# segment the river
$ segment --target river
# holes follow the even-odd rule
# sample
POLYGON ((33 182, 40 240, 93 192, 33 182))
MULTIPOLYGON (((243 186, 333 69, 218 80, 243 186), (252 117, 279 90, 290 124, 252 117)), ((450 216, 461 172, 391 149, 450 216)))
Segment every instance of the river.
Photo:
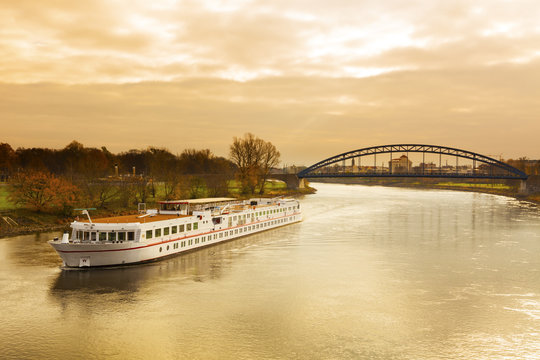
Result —
POLYGON ((319 191, 302 199, 305 221, 146 265, 86 271, 61 271, 60 260, 46 241, 57 234, 44 234, 0 239, 0 359, 7 359, 334 359, 540 359, 540 209, 535 205, 504 197, 477 193, 331 184, 313 184, 319 191))

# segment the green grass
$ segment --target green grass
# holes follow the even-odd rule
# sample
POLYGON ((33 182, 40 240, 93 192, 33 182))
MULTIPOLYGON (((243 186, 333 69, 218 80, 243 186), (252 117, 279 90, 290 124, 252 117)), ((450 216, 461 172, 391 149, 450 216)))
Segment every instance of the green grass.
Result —
POLYGON ((506 190, 510 190, 513 188, 512 187, 505 184, 496 183, 492 184, 478 183, 459 183, 447 182, 443 182, 441 183, 437 183, 437 185, 442 186, 460 187, 463 188, 472 188, 491 189, 506 190))
MULTIPOLYGON (((287 186, 284 182, 280 181, 267 181, 264 187, 265 191, 264 192, 265 195, 270 195, 274 193, 283 191, 287 190, 287 186)), ((228 190, 231 195, 241 195, 242 188, 240 182, 236 180, 229 180, 228 183, 228 190)), ((258 189, 256 189, 254 196, 258 195, 258 189)))
POLYGON ((9 194, 7 185, 0 185, 0 210, 12 209, 16 207, 8 200, 8 196, 9 194))

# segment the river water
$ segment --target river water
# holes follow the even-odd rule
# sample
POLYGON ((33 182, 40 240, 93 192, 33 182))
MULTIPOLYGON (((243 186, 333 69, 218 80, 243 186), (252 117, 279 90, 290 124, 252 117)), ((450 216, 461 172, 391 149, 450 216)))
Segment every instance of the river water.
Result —
POLYGON ((301 200, 306 221, 147 265, 88 271, 61 271, 61 262, 46 241, 57 234, 46 234, 0 239, 0 359, 277 359, 540 359, 540 210, 537 206, 505 197, 474 193, 329 184, 315 184, 318 192, 301 200))

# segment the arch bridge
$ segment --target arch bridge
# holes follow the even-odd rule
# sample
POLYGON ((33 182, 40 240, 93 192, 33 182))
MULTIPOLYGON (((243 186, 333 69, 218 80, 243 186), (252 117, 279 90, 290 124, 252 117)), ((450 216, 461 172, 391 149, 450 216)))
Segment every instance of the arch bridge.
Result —
POLYGON ((442 146, 414 144, 396 144, 369 147, 351 151, 330 157, 308 167, 297 174, 298 178, 347 177, 411 177, 434 178, 459 178, 482 179, 509 179, 526 180, 528 175, 516 168, 493 158, 466 150, 442 146), (409 158, 409 153, 420 153, 416 157, 421 157, 416 165, 409 158), (372 161, 362 163, 362 158, 373 157, 372 161), (429 163, 426 162, 426 155, 431 158, 429 163), (383 159, 380 167, 376 162, 383 159), (443 156, 446 162, 443 166, 443 156), (350 165, 346 165, 347 161, 350 161, 350 165), (450 157, 450 165, 447 164, 450 157), (462 164, 458 163, 461 158, 462 164))

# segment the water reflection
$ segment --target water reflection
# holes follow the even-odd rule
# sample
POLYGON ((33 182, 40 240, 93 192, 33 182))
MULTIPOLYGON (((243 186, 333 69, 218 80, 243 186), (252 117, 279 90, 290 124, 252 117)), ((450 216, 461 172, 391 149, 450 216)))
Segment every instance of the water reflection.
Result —
POLYGON ((0 240, 0 306, 4 309, 0 323, 0 338, 11 340, 0 342, 0 358, 208 358, 252 359, 259 358, 441 359, 540 358, 540 212, 536 206, 503 197, 447 191, 425 191, 371 187, 316 184, 320 192, 303 200, 305 215, 304 222, 144 265, 85 271, 61 271, 59 259, 45 241, 53 235, 31 236, 0 240))
POLYGON ((135 266, 118 269, 103 269, 81 270, 64 270, 59 273, 51 288, 51 294, 62 296, 64 291, 79 291, 95 293, 99 294, 122 291, 128 291, 132 292, 137 291, 141 283, 147 276, 151 276, 149 270, 149 266, 135 266))
MULTIPOLYGON (((119 292, 136 292, 148 282, 165 281, 172 279, 178 282, 187 281, 202 282, 219 279, 227 268, 241 257, 246 255, 249 248, 266 245, 279 242, 279 234, 284 232, 284 228, 272 230, 272 237, 268 237, 266 233, 256 234, 182 254, 173 256, 149 263, 117 267, 82 269, 63 269, 51 285, 51 295, 58 297, 63 297, 66 291, 75 291, 87 294, 92 293, 99 294, 119 292)), ((299 227, 293 225, 287 232, 298 233, 299 227)))

